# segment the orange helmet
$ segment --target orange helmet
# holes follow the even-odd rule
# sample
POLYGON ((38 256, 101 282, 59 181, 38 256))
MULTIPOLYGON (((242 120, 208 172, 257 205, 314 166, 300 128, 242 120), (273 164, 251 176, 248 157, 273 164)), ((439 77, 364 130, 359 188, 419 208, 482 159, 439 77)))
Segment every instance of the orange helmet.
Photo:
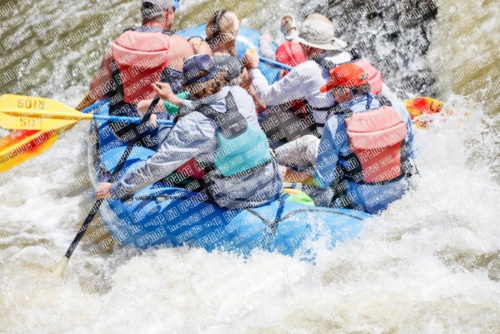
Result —
POLYGON ((348 63, 337 66, 330 71, 330 78, 327 84, 326 84, 320 88, 320 92, 324 93, 331 90, 336 87, 345 87, 350 89, 352 88, 361 86, 369 82, 367 73, 359 67, 352 63, 348 63))

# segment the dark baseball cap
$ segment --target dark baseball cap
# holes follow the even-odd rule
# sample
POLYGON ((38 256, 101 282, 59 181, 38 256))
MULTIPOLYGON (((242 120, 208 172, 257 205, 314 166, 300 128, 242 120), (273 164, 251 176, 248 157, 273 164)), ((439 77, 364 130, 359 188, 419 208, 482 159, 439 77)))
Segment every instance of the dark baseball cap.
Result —
POLYGON ((166 11, 168 8, 172 7, 176 10, 179 9, 180 5, 180 3, 179 5, 180 0, 142 0, 142 6, 144 7, 151 6, 158 10, 161 14, 162 11, 166 11))
POLYGON ((191 85, 197 83, 204 82, 214 78, 217 74, 218 70, 214 61, 209 55, 205 54, 198 54, 192 56, 185 60, 183 67, 183 72, 185 79, 186 85, 191 85))
POLYGON ((220 71, 228 73, 225 77, 226 81, 230 81, 238 77, 242 74, 244 70, 244 66, 243 62, 236 57, 228 55, 218 55, 213 57, 216 67, 220 71))

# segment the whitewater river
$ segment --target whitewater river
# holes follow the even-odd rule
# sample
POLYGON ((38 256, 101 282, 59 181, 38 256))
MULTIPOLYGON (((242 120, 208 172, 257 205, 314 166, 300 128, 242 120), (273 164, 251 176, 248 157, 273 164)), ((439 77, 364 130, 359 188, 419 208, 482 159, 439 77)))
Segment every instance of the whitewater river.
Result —
MULTIPOLYGON (((210 254, 202 250, 175 249, 133 254, 115 249, 94 257, 85 252, 93 243, 85 239, 73 255, 65 279, 54 276, 50 270, 66 251, 78 227, 82 211, 92 200, 88 178, 86 140, 89 123, 82 122, 61 135, 50 151, 0 175, 0 333, 419 333, 500 333, 500 263, 499 82, 499 1, 437 1, 437 17, 433 6, 412 10, 413 1, 378 1, 370 7, 377 15, 344 16, 363 1, 344 1, 342 6, 321 1, 267 1, 255 2, 182 0, 183 9, 177 13, 177 27, 188 27, 206 20, 206 10, 215 5, 236 10, 243 24, 279 37, 278 19, 287 12, 295 12, 298 18, 317 10, 332 15, 345 27, 339 31, 348 41, 367 44, 367 58, 379 64, 387 60, 386 79, 402 99, 425 94, 445 100, 445 110, 424 130, 416 130, 419 174, 412 178, 414 188, 382 214, 367 221, 359 237, 326 251, 319 243, 316 264, 259 251, 246 261, 229 254, 210 254), (420 19, 416 26, 404 18, 420 19)), ((139 22, 139 1, 0 0, 0 92, 51 97, 74 107, 82 98, 107 46, 122 30, 139 22), (83 37, 61 48, 59 42, 73 33, 83 37)), ((98 219, 91 230, 99 241, 106 238, 98 219)))

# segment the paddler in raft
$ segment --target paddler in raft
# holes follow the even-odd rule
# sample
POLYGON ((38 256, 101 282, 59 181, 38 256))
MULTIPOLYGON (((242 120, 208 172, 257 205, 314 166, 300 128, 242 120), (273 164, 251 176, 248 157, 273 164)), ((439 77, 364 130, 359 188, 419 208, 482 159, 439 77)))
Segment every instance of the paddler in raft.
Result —
MULTIPOLYGON (((257 113, 262 111, 267 107, 260 102, 256 95, 251 83, 251 78, 242 61, 237 57, 236 50, 236 43, 239 27, 239 20, 237 16, 234 12, 226 10, 216 10, 207 23, 205 31, 207 37, 205 40, 198 36, 192 36, 187 40, 192 44, 195 54, 208 54, 212 56, 217 68, 227 73, 224 78, 227 85, 238 85, 246 90, 252 97, 257 113)), ((158 113, 167 111, 171 116, 175 116, 178 109, 167 102, 158 105, 153 112, 158 113)), ((153 100, 143 100, 138 105, 139 113, 144 114, 153 100)), ((155 125, 154 116, 150 123, 155 125)), ((184 93, 181 97, 188 97, 184 93)))
MULTIPOLYGON (((275 148, 280 146, 286 142, 291 141, 300 136, 305 136, 314 133, 315 125, 312 121, 313 117, 306 104, 301 98, 296 100, 287 102, 285 105, 279 105, 271 107, 264 113, 265 117, 261 121, 263 129, 266 129, 266 135, 271 139, 270 144, 275 148), (309 122, 309 125, 299 129, 291 128, 290 125, 302 121, 302 123, 309 122), (276 119, 283 120, 276 125, 276 119)), ((284 36, 285 42, 278 46, 275 52, 273 51, 272 40, 270 34, 263 34, 259 39, 259 49, 262 56, 267 58, 289 66, 294 67, 308 60, 300 43, 294 38, 298 36, 298 30, 293 13, 282 16, 280 29, 284 36)), ((280 77, 285 76, 289 71, 280 69, 280 77)))
MULTIPOLYGON (((394 95, 382 80, 382 75, 364 59, 358 54, 353 55, 345 50, 347 43, 334 36, 334 25, 328 18, 320 14, 312 14, 305 19, 298 35, 293 37, 293 40, 285 42, 285 47, 291 48, 293 43, 299 43, 305 55, 309 60, 301 63, 295 67, 280 80, 270 85, 258 67, 259 63, 259 57, 250 51, 245 54, 244 61, 252 76, 252 84, 260 100, 267 105, 277 105, 299 99, 303 99, 308 105, 308 109, 312 112, 314 125, 317 129, 312 134, 303 136, 276 149, 275 152, 279 163, 285 165, 314 163, 317 153, 317 149, 324 126, 336 103, 332 95, 327 92, 322 92, 318 89, 330 80, 333 69, 340 64, 349 63, 355 63, 368 73, 372 94, 393 99, 394 95)), ((298 132, 301 127, 310 125, 296 123, 298 132)), ((312 120, 307 120, 308 124, 312 120)))
POLYGON ((236 43, 239 27, 239 20, 237 16, 234 12, 223 9, 216 11, 206 24, 206 40, 212 51, 213 58, 218 67, 225 68, 229 74, 225 79, 244 88, 251 95, 254 102, 256 111, 260 112, 266 109, 265 105, 261 103, 254 90, 251 84, 251 78, 242 61, 237 58, 236 49, 236 43))
POLYGON ((206 174, 199 179, 206 184, 203 191, 208 201, 214 202, 221 207, 232 209, 256 207, 277 200, 283 190, 283 178, 277 162, 270 152, 266 136, 259 127, 252 97, 240 86, 226 86, 223 77, 228 74, 217 69, 213 60, 209 55, 200 54, 190 57, 185 61, 183 69, 186 85, 193 101, 184 100, 176 97, 169 84, 157 82, 153 87, 159 97, 180 107, 178 121, 162 144, 159 150, 140 167, 127 173, 115 183, 101 183, 97 188, 97 198, 122 198, 135 192, 144 187, 164 178, 192 159, 199 165, 205 166, 206 174))
MULTIPOLYGON (((141 101, 154 98, 154 92, 150 85, 159 80, 162 75, 172 83, 182 77, 182 66, 185 59, 194 54, 192 46, 184 37, 177 35, 170 30, 173 24, 175 16, 175 10, 179 8, 179 0, 143 0, 141 10, 142 26, 136 30, 130 29, 125 30, 119 38, 114 41, 103 59, 101 66, 90 86, 90 93, 92 97, 101 100, 109 97, 110 103, 109 114, 117 116, 139 117, 136 107, 141 101)), ((137 124, 126 124, 119 122, 110 122, 110 126, 115 135, 126 142, 138 135, 141 137, 141 144, 145 147, 154 148, 158 143, 157 129, 151 126, 142 126, 139 130, 137 124)), ((178 82, 176 85, 172 84, 175 90, 182 89, 178 82)))
MULTIPOLYGON (((259 39, 259 51, 263 57, 294 67, 308 60, 300 43, 295 39, 299 34, 294 15, 290 13, 283 15, 281 21, 281 25, 280 29, 286 41, 279 45, 275 52, 273 51, 272 42, 272 37, 268 34, 263 34, 259 39)), ((282 69, 280 72, 281 76, 289 72, 282 69)))
POLYGON ((314 177, 315 182, 321 188, 327 190, 319 200, 335 208, 349 208, 374 213, 385 210, 390 203, 400 198, 408 188, 408 181, 412 168, 409 159, 416 156, 413 139, 413 128, 410 115, 400 103, 382 103, 371 91, 367 73, 356 64, 344 64, 335 68, 332 74, 338 80, 332 81, 319 88, 321 92, 330 91, 338 104, 327 122, 320 142, 314 177))

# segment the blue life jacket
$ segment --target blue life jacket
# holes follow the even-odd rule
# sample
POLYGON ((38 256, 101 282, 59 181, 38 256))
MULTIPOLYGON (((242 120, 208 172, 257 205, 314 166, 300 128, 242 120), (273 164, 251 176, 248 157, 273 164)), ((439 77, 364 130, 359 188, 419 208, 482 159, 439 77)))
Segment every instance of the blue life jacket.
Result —
POLYGON ((216 171, 223 177, 236 177, 240 174, 247 174, 260 169, 272 161, 266 135, 257 125, 250 124, 246 118, 239 112, 231 92, 226 95, 226 103, 227 111, 224 113, 219 112, 207 105, 203 105, 197 110, 205 116, 215 121, 218 127, 217 134, 217 146, 214 164, 216 171))

